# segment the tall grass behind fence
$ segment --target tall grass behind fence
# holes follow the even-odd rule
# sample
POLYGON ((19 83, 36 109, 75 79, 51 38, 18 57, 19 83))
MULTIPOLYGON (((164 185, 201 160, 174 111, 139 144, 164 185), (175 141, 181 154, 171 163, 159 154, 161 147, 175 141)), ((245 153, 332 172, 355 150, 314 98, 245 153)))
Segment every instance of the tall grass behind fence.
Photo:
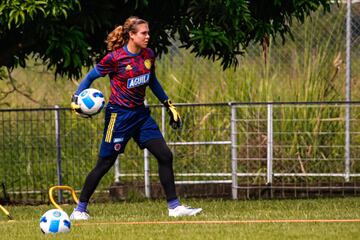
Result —
POLYGON ((54 122, 54 118, 51 112, 46 111, 32 112, 27 112, 1 112, 0 117, 1 127, 1 138, 0 140, 2 165, 1 168, 1 181, 5 189, 12 189, 13 196, 23 194, 20 192, 30 192, 29 195, 37 195, 37 192, 31 193, 33 190, 40 191, 48 182, 52 182, 56 177, 56 165, 50 163, 56 159, 55 137, 53 134, 54 122))
MULTIPOLYGON (((177 145, 177 143, 196 142, 208 142, 208 143, 224 141, 229 141, 230 133, 230 109, 225 102, 224 104, 193 105, 187 106, 177 106, 178 110, 182 113, 183 127, 179 130, 172 130, 168 123, 169 120, 166 112, 165 133, 165 138, 173 152, 174 158, 174 171, 180 175, 175 180, 180 181, 189 180, 189 177, 180 174, 198 173, 231 173, 230 152, 230 145, 217 144, 199 144, 177 145)), ((157 169, 157 163, 154 157, 151 157, 151 171, 154 175, 150 178, 155 182, 158 182, 157 169)), ((152 110, 154 118, 161 125, 161 119, 160 108, 155 108, 158 110, 152 110)), ((196 176, 190 180, 209 180, 209 177, 196 176)))
MULTIPOLYGON (((0 110, 0 147, 1 151, 0 170, 1 176, 0 181, 4 187, 0 199, 5 199, 8 194, 12 202, 21 201, 48 201, 47 194, 48 188, 59 183, 58 168, 58 161, 61 160, 61 184, 73 186, 76 190, 80 190, 88 173, 95 165, 103 129, 103 116, 97 116, 90 120, 76 117, 69 109, 52 109, 34 109, 0 110), (60 146, 56 142, 56 112, 58 112, 60 146), (56 155, 59 149, 61 155, 56 155)), ((178 107, 184 114, 184 130, 175 131, 171 130, 166 117, 165 136, 174 154, 174 165, 177 173, 229 173, 231 169, 229 146, 210 146, 198 145, 176 146, 177 142, 212 141, 223 141, 229 139, 229 108, 225 104, 196 107, 178 107)), ((120 168, 122 173, 128 175, 121 178, 121 182, 143 182, 144 165, 143 158, 144 154, 132 139, 126 147, 125 153, 120 155, 120 168)), ((114 181, 114 169, 111 169, 109 174, 105 175, 98 188, 100 192, 95 200, 103 197, 108 198, 108 194, 100 193, 103 191, 107 192, 114 181)), ((153 182, 158 182, 157 169, 157 161, 151 156, 151 170, 153 182)), ((152 107, 152 114, 161 127, 161 107, 152 107)), ((189 179, 185 176, 179 176, 178 181, 189 179)), ((197 180, 204 179, 198 176, 197 180)))
POLYGON ((237 134, 238 150, 238 180, 240 196, 250 198, 257 198, 273 196, 273 194, 277 196, 291 197, 321 195, 325 194, 332 195, 348 193, 357 194, 359 187, 359 173, 360 169, 359 160, 359 122, 360 112, 357 104, 352 105, 351 110, 352 114, 351 123, 350 158, 347 163, 345 152, 345 104, 326 103, 322 104, 282 103, 275 103, 271 104, 241 104, 237 110, 237 116, 238 130, 237 134), (269 136, 269 121, 267 111, 272 106, 272 132, 269 136), (271 165, 269 165, 269 137, 271 144, 271 165), (269 179, 269 168, 271 170, 269 179))
MULTIPOLYGON (((360 137, 359 124, 360 114, 358 104, 352 104, 351 147, 350 145, 351 159, 349 171, 351 181, 346 184, 345 171, 345 110, 345 104, 318 103, 306 104, 253 103, 245 104, 236 105, 237 117, 235 121, 235 131, 231 132, 230 104, 188 105, 179 105, 179 109, 184 115, 184 128, 175 132, 168 125, 166 116, 166 125, 162 127, 161 110, 160 106, 152 106, 152 115, 159 124, 174 155, 174 166, 177 181, 226 181, 230 184, 231 176, 231 150, 234 146, 237 152, 237 172, 241 189, 247 191, 247 197, 252 198, 251 189, 268 185, 269 129, 269 105, 273 106, 272 121, 272 133, 273 185, 284 189, 317 188, 332 185, 352 184, 356 188, 357 180, 360 175, 359 155, 360 137), (237 134, 236 146, 229 145, 232 134, 237 134), (224 144, 215 144, 220 141, 224 144)), ((61 172, 62 184, 73 186, 76 190, 80 190, 88 173, 95 165, 103 128, 103 120, 100 116, 90 120, 78 118, 68 109, 59 109, 6 110, 0 110, 0 142, 1 156, 0 163, 1 182, 11 201, 29 201, 40 202, 47 201, 47 191, 49 187, 58 184, 58 160, 61 160, 61 172), (58 112, 60 145, 56 143, 55 112, 58 112)), ((133 183, 144 185, 144 154, 132 140, 120 158, 120 183, 133 183)), ((110 197, 106 193, 115 180, 112 168, 98 186, 99 193, 92 199, 97 200, 110 197)), ((158 184, 157 161, 150 155, 150 184, 158 184)), ((260 191, 256 197, 262 197, 260 191)))
MULTIPOLYGON (((345 125, 344 108, 338 106, 324 105, 280 105, 274 104, 273 109, 273 152, 275 161, 274 168, 274 172, 299 173, 309 173, 344 172, 344 147, 345 125), (328 159, 339 161, 338 164, 329 164, 328 159)), ((251 169, 258 169, 261 173, 266 173, 267 148, 268 134, 267 130, 268 124, 266 105, 254 106, 251 105, 242 107, 238 110, 239 114, 239 126, 240 158, 246 161, 247 163, 239 165, 243 172, 251 172, 251 169), (255 165, 257 161, 262 161, 263 164, 256 166, 247 164, 252 158, 255 165)))
MULTIPOLYGON (((57 162, 61 159, 61 172, 62 184, 73 186, 75 189, 80 190, 88 173, 95 165, 102 135, 103 123, 102 116, 95 117, 91 120, 78 118, 68 109, 34 109, 29 111, 25 110, 9 111, 0 111, 0 144, 1 154, 0 181, 4 188, 1 192, 0 199, 5 199, 7 194, 14 201, 48 201, 47 193, 48 188, 59 183, 59 177, 57 173, 58 166, 57 162), (55 116, 55 111, 59 112, 60 136, 60 146, 56 145, 55 116), (61 151, 59 160, 57 153, 58 147, 61 151)), ((126 161, 121 162, 124 167, 137 173, 142 171, 143 167, 142 160, 142 154, 133 144, 129 144, 126 155, 126 161)), ((99 190, 107 190, 114 180, 114 176, 112 172, 106 176, 102 181, 99 190)))

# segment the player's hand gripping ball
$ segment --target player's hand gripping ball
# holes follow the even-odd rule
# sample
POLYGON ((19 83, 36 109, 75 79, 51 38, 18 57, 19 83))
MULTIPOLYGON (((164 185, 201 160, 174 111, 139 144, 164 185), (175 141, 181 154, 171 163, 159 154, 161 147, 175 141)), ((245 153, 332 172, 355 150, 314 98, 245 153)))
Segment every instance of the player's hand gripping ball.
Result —
POLYGON ((74 95, 72 98, 71 107, 77 114, 83 117, 90 117, 99 113, 104 108, 105 104, 105 100, 103 95, 102 92, 96 89, 92 88, 90 88, 83 90, 78 96, 74 95))
POLYGON ((69 217, 66 212, 63 211, 58 209, 52 209, 43 214, 43 215, 40 219, 40 228, 43 233, 46 234, 53 233, 51 234, 61 233, 65 233, 70 232, 71 224, 69 217))

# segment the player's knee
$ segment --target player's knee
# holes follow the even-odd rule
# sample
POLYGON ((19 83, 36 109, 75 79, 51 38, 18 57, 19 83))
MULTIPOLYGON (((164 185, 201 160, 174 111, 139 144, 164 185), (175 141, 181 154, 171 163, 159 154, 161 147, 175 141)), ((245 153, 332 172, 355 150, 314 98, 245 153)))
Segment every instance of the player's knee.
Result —
POLYGON ((99 156, 98 159, 97 163, 96 168, 102 171, 103 171, 107 172, 112 166, 115 162, 117 157, 117 155, 111 155, 109 156, 103 157, 99 156))
POLYGON ((173 155, 170 149, 165 149, 167 150, 164 150, 159 158, 159 162, 163 163, 164 164, 172 164, 173 160, 173 155))

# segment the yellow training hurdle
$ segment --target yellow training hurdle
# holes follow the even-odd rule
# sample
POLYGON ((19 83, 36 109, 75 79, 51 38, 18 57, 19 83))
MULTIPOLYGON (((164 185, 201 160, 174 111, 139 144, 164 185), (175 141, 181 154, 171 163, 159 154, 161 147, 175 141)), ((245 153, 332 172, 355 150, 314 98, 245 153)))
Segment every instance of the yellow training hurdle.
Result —
POLYGON ((63 210, 55 201, 53 195, 53 191, 56 190, 66 190, 71 192, 72 197, 76 204, 78 203, 78 199, 76 195, 75 191, 72 187, 63 185, 65 186, 54 186, 50 188, 49 189, 48 194, 49 192, 49 198, 51 203, 58 209, 63 210))

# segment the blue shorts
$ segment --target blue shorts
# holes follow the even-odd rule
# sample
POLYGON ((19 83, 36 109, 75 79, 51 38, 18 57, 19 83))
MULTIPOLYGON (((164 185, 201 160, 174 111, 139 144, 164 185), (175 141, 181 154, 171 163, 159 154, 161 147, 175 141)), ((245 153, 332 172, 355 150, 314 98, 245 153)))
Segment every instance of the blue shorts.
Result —
POLYGON ((104 132, 99 154, 100 157, 106 157, 124 152, 127 143, 132 137, 142 150, 144 147, 144 143, 152 139, 162 139, 163 137, 158 126, 152 117, 151 118, 149 108, 143 107, 138 107, 133 109, 121 107, 120 106, 108 103, 105 112, 105 125, 104 132))

